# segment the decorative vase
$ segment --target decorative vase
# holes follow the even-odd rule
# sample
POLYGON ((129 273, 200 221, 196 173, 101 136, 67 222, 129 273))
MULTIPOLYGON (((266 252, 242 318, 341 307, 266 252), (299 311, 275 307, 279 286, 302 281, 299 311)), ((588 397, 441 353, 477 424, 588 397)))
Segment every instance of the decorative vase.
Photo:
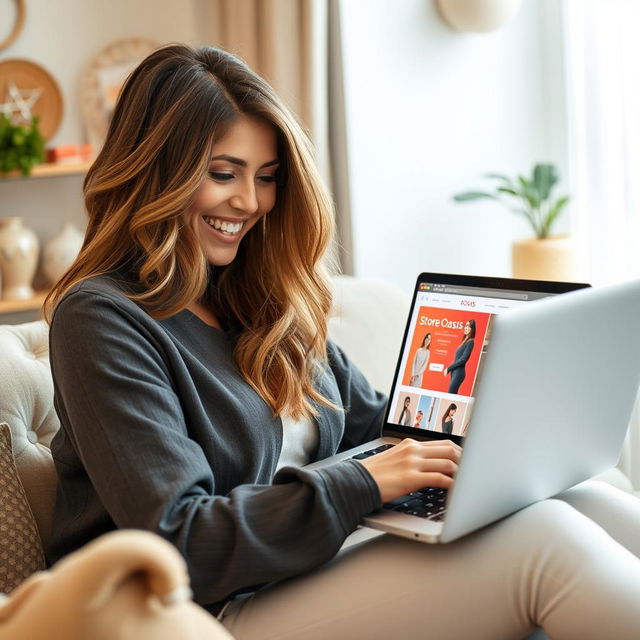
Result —
POLYGON ((83 234, 71 223, 67 222, 64 226, 60 233, 46 244, 43 251, 43 255, 42 268, 49 284, 53 285, 61 278, 71 265, 77 256, 82 246, 84 238, 83 234))
POLYGON ((36 270, 39 250, 39 241, 35 233, 23 226, 21 217, 5 217, 0 219, 0 270, 2 274, 2 297, 7 300, 19 300, 31 298, 34 294, 31 284, 36 270))
POLYGON ((536 280, 573 281, 576 277, 575 253, 571 239, 567 236, 554 236, 542 239, 530 238, 514 242, 512 250, 512 260, 513 276, 516 278, 536 280))

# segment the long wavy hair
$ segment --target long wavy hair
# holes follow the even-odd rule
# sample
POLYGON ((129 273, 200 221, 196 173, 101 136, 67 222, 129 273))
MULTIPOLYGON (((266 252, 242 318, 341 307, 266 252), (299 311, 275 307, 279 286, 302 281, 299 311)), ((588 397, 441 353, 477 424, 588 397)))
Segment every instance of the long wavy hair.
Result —
POLYGON ((457 410, 457 405, 454 403, 450 403, 443 415, 442 420, 443 424, 448 418, 451 418, 451 412, 455 410, 457 410))
POLYGON ((50 322, 56 306, 72 287, 84 279, 121 270, 133 275, 140 291, 122 293, 141 305, 152 316, 160 320, 182 311, 195 300, 205 300, 221 323, 237 335, 234 357, 242 376, 278 414, 286 413, 295 418, 317 414, 314 403, 337 407, 316 390, 314 382, 327 357, 327 323, 331 302, 326 253, 334 233, 333 205, 314 163, 312 148, 300 125, 267 83, 232 54, 210 47, 195 49, 182 45, 170 45, 153 52, 129 75, 118 100, 104 145, 84 180, 85 203, 89 218, 84 244, 75 262, 51 291, 45 303, 45 316, 50 322), (181 222, 181 214, 188 209, 208 167, 211 149, 240 115, 252 116, 271 124, 277 133, 279 162, 276 204, 244 237, 234 260, 227 266, 210 268, 193 231, 181 222))
POLYGON ((476 334, 476 321, 473 319, 469 319, 466 324, 468 324, 470 328, 469 334, 465 334, 463 331, 463 336, 461 340, 461 345, 468 341, 474 339, 476 334))

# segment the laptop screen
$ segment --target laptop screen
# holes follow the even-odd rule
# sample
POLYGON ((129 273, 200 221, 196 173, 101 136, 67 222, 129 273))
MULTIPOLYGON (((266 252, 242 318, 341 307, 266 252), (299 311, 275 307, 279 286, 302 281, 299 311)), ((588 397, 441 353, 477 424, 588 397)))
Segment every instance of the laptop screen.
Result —
POLYGON ((418 278, 387 411, 386 423, 391 429, 410 435, 427 435, 437 438, 449 438, 460 443, 468 432, 477 383, 481 375, 483 358, 490 346, 493 319, 496 315, 544 297, 588 286, 581 284, 448 275, 423 273, 418 278))

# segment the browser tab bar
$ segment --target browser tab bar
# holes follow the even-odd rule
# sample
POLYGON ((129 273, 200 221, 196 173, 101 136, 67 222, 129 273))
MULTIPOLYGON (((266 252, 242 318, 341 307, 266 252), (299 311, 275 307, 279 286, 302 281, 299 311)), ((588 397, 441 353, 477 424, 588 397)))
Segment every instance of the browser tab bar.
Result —
POLYGON ((445 286, 442 292, 447 293, 460 295, 479 296, 487 298, 498 298, 514 300, 520 300, 525 301, 530 300, 529 294, 521 292, 471 288, 445 286))

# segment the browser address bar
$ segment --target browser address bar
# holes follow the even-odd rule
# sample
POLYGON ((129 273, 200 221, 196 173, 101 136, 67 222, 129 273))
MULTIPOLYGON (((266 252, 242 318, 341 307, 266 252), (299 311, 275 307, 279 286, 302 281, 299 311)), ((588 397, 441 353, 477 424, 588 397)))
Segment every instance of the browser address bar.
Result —
POLYGON ((472 289, 453 287, 445 287, 443 292, 464 295, 491 297, 515 300, 528 300, 529 296, 525 293, 511 292, 494 291, 483 293, 476 289, 472 289))

